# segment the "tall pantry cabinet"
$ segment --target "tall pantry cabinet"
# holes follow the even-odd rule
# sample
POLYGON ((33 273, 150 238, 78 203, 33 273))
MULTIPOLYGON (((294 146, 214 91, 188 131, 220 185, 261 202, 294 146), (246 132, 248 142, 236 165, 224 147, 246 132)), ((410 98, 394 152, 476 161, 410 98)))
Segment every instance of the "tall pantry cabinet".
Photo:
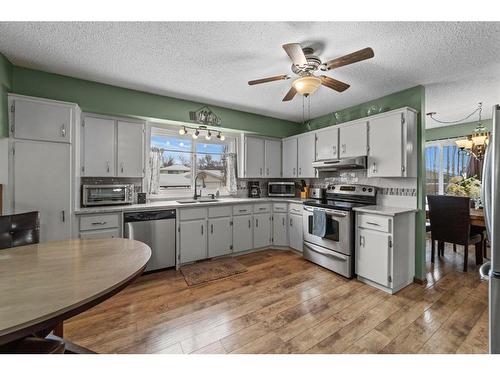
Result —
POLYGON ((9 157, 9 179, 6 194, 6 213, 20 213, 32 211, 38 211, 40 215, 40 242, 71 238, 73 209, 77 198, 73 193, 75 184, 74 166, 78 155, 75 149, 75 124, 79 122, 80 110, 76 104, 16 95, 9 95, 8 99, 10 112, 9 119, 10 138, 9 143, 10 148, 9 157))

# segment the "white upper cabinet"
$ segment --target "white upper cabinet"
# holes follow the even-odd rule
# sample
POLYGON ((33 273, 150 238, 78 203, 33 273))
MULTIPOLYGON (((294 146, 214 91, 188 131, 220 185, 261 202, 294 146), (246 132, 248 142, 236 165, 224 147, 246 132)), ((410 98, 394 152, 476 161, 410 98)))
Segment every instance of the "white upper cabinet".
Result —
POLYGON ((368 147, 368 130, 366 121, 361 121, 363 122, 356 123, 339 128, 339 143, 340 159, 349 158, 362 156, 366 156, 368 147))
POLYGON ((91 117, 86 116, 84 120, 83 127, 83 164, 82 175, 87 176, 98 177, 115 176, 115 121, 111 119, 91 117))
POLYGON ((338 159, 339 130, 337 126, 334 128, 330 128, 316 132, 316 160, 325 160, 338 159))
POLYGON ((71 125, 75 115, 75 110, 76 106, 55 102, 46 102, 42 100, 33 100, 26 98, 21 98, 15 97, 10 102, 12 114, 11 121, 11 132, 14 137, 18 139, 27 139, 32 140, 71 143, 71 133, 72 129, 71 125))
POLYGON ((408 110, 392 113, 385 116, 375 118, 369 121, 369 146, 367 172, 367 177, 416 177, 416 137, 414 125, 415 121, 415 112, 408 110))
POLYGON ((144 173, 144 123, 128 121, 118 120, 106 117, 100 117, 96 115, 86 115, 82 124, 82 175, 93 177, 143 177, 144 173))
POLYGON ((244 172, 238 176, 240 177, 247 178, 277 178, 281 177, 282 170, 281 155, 281 141, 282 140, 250 136, 242 136, 243 154, 241 169, 244 172))
POLYGON ((312 132, 299 136, 297 139, 298 143, 297 152, 297 163, 298 171, 297 177, 310 178, 316 177, 315 170, 312 165, 315 159, 315 134, 312 132))
POLYGON ((265 139, 265 178, 278 178, 282 176, 282 164, 281 160, 282 156, 282 144, 281 140, 277 140, 265 139))
POLYGON ((245 164, 244 169, 245 177, 254 178, 261 178, 265 177, 264 172, 264 161, 265 143, 264 139, 260 138, 252 137, 245 137, 245 164))
POLYGON ((282 170, 283 170, 282 176, 286 178, 292 178, 297 177, 297 138, 287 139, 283 140, 283 150, 282 154, 283 166, 282 170))
POLYGON ((144 151, 143 147, 144 143, 144 126, 140 124, 121 121, 117 121, 117 157, 118 165, 117 176, 122 177, 143 177, 143 161, 144 151))

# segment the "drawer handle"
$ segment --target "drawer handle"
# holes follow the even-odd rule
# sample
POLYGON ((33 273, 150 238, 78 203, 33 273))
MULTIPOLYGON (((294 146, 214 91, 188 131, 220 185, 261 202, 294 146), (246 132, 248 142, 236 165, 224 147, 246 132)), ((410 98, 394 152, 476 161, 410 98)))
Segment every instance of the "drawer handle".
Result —
POLYGON ((248 210, 244 209, 239 209, 239 212, 245 212, 248 210))
POLYGON ((258 209, 260 210, 266 210, 266 208, 265 207, 261 207, 261 208, 258 209))
POLYGON ((380 226, 380 224, 372 222, 368 222, 367 220, 366 224, 368 224, 376 226, 380 226))
POLYGON ((102 222, 92 222, 91 225, 104 225, 108 222, 104 221, 100 221, 102 222))

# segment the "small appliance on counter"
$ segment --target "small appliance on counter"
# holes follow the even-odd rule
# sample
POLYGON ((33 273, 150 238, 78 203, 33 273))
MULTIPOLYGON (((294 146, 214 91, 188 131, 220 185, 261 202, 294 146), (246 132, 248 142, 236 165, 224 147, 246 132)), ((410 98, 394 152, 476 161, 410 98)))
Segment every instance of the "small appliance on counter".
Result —
POLYGON ((260 198, 261 194, 260 184, 259 181, 248 181, 248 197, 251 198, 260 198))
POLYGON ((277 181, 273 182, 268 182, 268 197, 295 197, 296 193, 295 182, 287 181, 277 181))
POLYGON ((323 200, 325 198, 325 194, 326 190, 327 189, 323 188, 312 187, 308 189, 308 198, 311 199, 323 200))
POLYGON ((94 185, 82 185, 82 207, 92 206, 119 205, 132 204, 134 199, 134 184, 98 184, 94 185))
POLYGON ((147 194, 143 192, 139 192, 138 194, 137 192, 137 204, 146 204, 147 202, 147 194))

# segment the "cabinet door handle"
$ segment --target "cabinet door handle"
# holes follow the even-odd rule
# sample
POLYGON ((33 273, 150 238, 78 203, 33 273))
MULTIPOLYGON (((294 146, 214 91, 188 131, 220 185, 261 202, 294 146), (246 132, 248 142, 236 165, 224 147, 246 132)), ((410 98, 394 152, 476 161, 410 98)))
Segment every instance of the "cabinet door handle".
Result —
POLYGON ((333 146, 332 149, 334 156, 336 154, 337 148, 336 146, 333 146))
POLYGON ((373 222, 371 222, 367 221, 366 224, 368 224, 376 226, 380 226, 380 224, 373 222))
POLYGON ((376 162, 373 162, 372 168, 372 172, 375 173, 377 173, 376 164, 376 162))
POLYGON ((124 173, 124 162, 121 162, 121 173, 124 173))
POLYGON ((267 168, 266 171, 267 175, 269 175, 269 168, 267 168))
POLYGON ((302 174, 301 169, 301 167, 299 167, 299 175, 301 175, 302 174))
POLYGON ((211 224, 211 234, 213 234, 213 224, 211 224))
POLYGON ((251 228, 251 221, 249 218, 248 223, 248 228, 251 228))
POLYGON ((293 172, 292 175, 295 176, 296 172, 296 168, 293 168, 293 172))
POLYGON ((110 165, 109 161, 106 162, 107 168, 107 173, 111 172, 110 171, 110 165))
POLYGON ((61 216, 62 222, 65 222, 65 210, 62 210, 61 212, 61 216))
POLYGON ((62 137, 66 137, 66 133, 65 124, 62 124, 61 129, 61 135, 62 137))
POLYGON ((204 231, 204 227, 202 223, 201 228, 201 234, 203 237, 204 231))
POLYGON ((346 144, 342 144, 342 153, 346 153, 346 144))
POLYGON ((281 225, 285 226, 285 218, 282 219, 283 224, 281 225))
POLYGON ((258 219, 256 219, 256 226, 258 229, 258 219))
POLYGON ((104 225, 108 222, 104 221, 99 221, 101 222, 92 222, 91 225, 104 225))
POLYGON ((246 212, 246 209, 239 209, 239 212, 246 212))
POLYGON ((263 168, 260 168, 260 174, 262 177, 263 172, 263 168))
POLYGON ((293 226, 293 221, 291 217, 290 220, 290 226, 293 226))

